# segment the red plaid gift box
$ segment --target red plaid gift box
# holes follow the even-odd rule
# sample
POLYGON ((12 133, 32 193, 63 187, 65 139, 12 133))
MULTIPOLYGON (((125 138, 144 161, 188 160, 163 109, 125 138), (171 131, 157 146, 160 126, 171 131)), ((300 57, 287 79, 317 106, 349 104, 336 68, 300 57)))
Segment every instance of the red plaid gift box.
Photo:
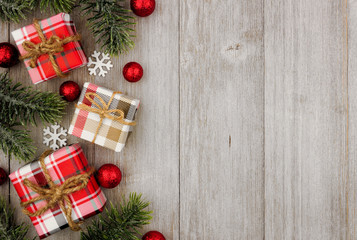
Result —
MULTIPOLYGON (((87 64, 87 59, 78 40, 64 44, 64 51, 54 55, 55 60, 63 73, 67 72, 85 65, 87 64)), ((39 22, 42 30, 46 38, 48 39, 53 35, 60 37, 62 39, 76 34, 77 32, 70 16, 64 12, 39 22)), ((33 83, 36 84, 46 81, 57 76, 47 54, 42 54, 37 60, 37 68, 31 68, 29 64, 30 59, 25 59, 25 65, 29 73, 33 83)), ((24 49, 22 45, 24 41, 30 41, 36 44, 41 43, 41 40, 33 24, 32 24, 16 30, 11 33, 15 41, 21 55, 25 55, 27 53, 24 49)))
MULTIPOLYGON (((63 148, 51 154, 44 159, 46 167, 53 181, 56 185, 63 184, 65 180, 71 177, 88 171, 90 167, 86 158, 79 144, 75 144, 63 148)), ((69 195, 69 198, 72 204, 72 219, 76 222, 81 221, 103 211, 106 202, 106 198, 97 183, 93 175, 92 175, 87 185, 84 189, 80 190, 69 195)), ((9 176, 22 202, 25 202, 39 195, 23 184, 24 178, 41 186, 45 185, 46 181, 39 161, 35 161, 20 168, 9 176)), ((46 211, 45 213, 37 217, 30 217, 33 224, 41 239, 46 237, 64 228, 68 227, 68 222, 61 208, 58 205, 57 207, 46 211)), ((27 208, 30 212, 34 212, 46 205, 46 200, 39 200, 27 208)))

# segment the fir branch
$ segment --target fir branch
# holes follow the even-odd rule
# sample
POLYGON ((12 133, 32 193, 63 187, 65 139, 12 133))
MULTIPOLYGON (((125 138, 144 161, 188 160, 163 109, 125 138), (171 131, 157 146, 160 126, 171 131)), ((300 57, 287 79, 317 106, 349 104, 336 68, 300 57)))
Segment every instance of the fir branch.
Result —
POLYGON ((134 47, 134 41, 131 39, 136 36, 132 34, 136 30, 132 29, 136 19, 128 14, 132 11, 123 7, 118 3, 124 0, 80 0, 81 11, 87 19, 90 28, 96 40, 96 43, 101 43, 101 49, 106 53, 116 56, 120 54, 125 53, 134 47))
POLYGON ((0 197, 0 239, 5 240, 27 240, 29 239, 25 237, 28 231, 28 226, 23 223, 19 225, 16 224, 14 216, 14 209, 8 206, 7 202, 3 199, 5 198, 0 197))
POLYGON ((18 23, 21 20, 26 18, 25 14, 27 13, 34 8, 36 4, 35 0, 0 0, 0 19, 4 22, 10 22, 10 21, 18 23))
POLYGON ((45 92, 34 90, 30 87, 24 87, 19 83, 13 85, 11 79, 8 78, 7 73, 0 74, 0 122, 11 124, 18 121, 23 125, 29 123, 36 125, 36 116, 39 116, 42 122, 46 122, 53 123, 57 121, 62 117, 66 104, 57 93, 45 92))
POLYGON ((68 13, 72 11, 76 2, 76 0, 37 0, 39 3, 40 7, 42 11, 47 9, 49 7, 52 12, 57 13, 64 12, 68 13))
POLYGON ((87 232, 81 232, 81 240, 94 240, 92 239, 101 240, 117 239, 136 240, 140 239, 135 235, 140 235, 139 228, 145 225, 150 223, 151 217, 151 211, 143 210, 149 206, 149 202, 143 201, 141 198, 142 194, 131 193, 127 202, 124 196, 122 203, 116 208, 111 202, 110 209, 105 211, 107 217, 103 217, 103 215, 99 216, 99 220, 92 222, 92 225, 87 227, 87 232))
POLYGON ((10 127, 6 126, 0 122, 0 134, 1 138, 0 145, 0 149, 5 153, 11 156, 14 156, 19 159, 23 160, 27 162, 32 160, 35 153, 35 148, 32 144, 32 140, 26 130, 20 130, 16 129, 16 124, 10 127))

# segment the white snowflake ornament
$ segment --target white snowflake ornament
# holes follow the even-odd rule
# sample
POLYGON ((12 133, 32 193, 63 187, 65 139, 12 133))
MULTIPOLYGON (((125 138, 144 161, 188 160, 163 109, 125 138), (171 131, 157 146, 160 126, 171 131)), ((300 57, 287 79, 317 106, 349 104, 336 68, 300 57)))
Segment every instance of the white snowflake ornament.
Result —
POLYGON ((87 67, 89 67, 92 65, 94 65, 94 67, 88 68, 90 75, 97 75, 97 71, 99 68, 99 76, 103 76, 104 77, 113 66, 110 60, 110 58, 109 54, 99 53, 101 52, 94 51, 94 52, 92 55, 92 56, 94 60, 90 57, 88 62, 87 67), (100 58, 99 60, 101 54, 102 56, 101 60, 100 58), (107 69, 106 71, 104 68, 104 67, 107 69))
POLYGON ((67 135, 67 130, 56 123, 54 124, 56 125, 50 125, 52 126, 43 129, 43 144, 50 147, 52 150, 56 150, 60 148, 61 147, 66 146, 67 142, 66 144, 67 139, 65 138, 67 135), (53 131, 50 130, 52 129, 53 131), (52 145, 51 143, 52 141, 52 145))

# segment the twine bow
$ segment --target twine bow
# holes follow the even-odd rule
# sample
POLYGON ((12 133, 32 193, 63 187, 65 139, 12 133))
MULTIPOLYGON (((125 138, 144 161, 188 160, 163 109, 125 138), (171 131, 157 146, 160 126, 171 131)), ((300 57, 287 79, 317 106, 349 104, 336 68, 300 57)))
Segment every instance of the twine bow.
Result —
POLYGON ((111 119, 111 120, 119 122, 122 124, 133 126, 137 124, 134 122, 128 122, 124 120, 125 115, 123 111, 124 110, 117 109, 113 109, 109 110, 109 108, 114 98, 115 94, 119 94, 122 92, 113 92, 113 93, 108 103, 104 103, 106 102, 97 94, 92 92, 89 92, 85 94, 85 98, 90 102, 96 106, 98 108, 93 108, 85 104, 76 105, 77 108, 81 109, 98 114, 100 117, 100 121, 95 133, 92 143, 94 143, 97 137, 98 133, 104 119, 105 118, 111 119), (102 105, 103 106, 100 105, 94 101, 94 97, 95 97, 99 100, 102 105), (116 115, 110 115, 112 114, 118 114, 116 115))
POLYGON ((35 19, 33 24, 37 32, 40 39, 41 39, 41 43, 36 44, 30 41, 24 41, 22 44, 23 48, 28 52, 26 54, 20 57, 21 60, 25 59, 30 58, 29 64, 31 68, 36 68, 36 62, 39 57, 44 54, 48 54, 50 61, 57 76, 62 77, 66 77, 68 74, 63 73, 58 65, 55 60, 54 55, 55 54, 59 53, 64 51, 64 45, 70 42, 74 41, 78 41, 82 38, 78 34, 61 39, 60 37, 53 35, 47 40, 43 32, 37 19, 35 19))
POLYGON ((48 210, 53 208, 58 205, 62 210, 64 212, 70 227, 73 231, 79 231, 81 222, 75 223, 72 218, 72 205, 68 196, 68 195, 81 190, 86 187, 89 181, 90 177, 94 172, 94 168, 91 167, 89 171, 83 174, 76 175, 66 179, 62 185, 57 185, 53 182, 51 177, 48 172, 44 160, 47 156, 53 152, 52 150, 48 150, 41 155, 39 160, 46 180, 50 188, 38 186, 27 179, 23 181, 24 185, 28 187, 38 194, 38 196, 26 202, 22 202, 21 205, 25 214, 31 217, 40 216, 48 210), (40 200, 46 200, 47 202, 46 206, 43 207, 32 213, 26 209, 29 205, 40 200))

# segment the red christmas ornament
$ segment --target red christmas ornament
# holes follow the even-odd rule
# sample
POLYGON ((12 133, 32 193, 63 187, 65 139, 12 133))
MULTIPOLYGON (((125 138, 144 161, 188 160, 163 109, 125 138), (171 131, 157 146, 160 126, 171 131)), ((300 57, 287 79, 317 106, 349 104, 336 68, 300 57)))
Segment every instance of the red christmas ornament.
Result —
POLYGON ((61 96, 67 101, 69 102, 73 102, 75 100, 79 97, 81 91, 79 85, 75 82, 71 81, 67 81, 63 83, 62 84, 59 91, 61 96))
POLYGON ((155 9, 155 0, 131 0, 130 3, 131 8, 134 13, 138 16, 142 17, 146 17, 152 14, 155 9))
POLYGON ((157 231, 150 231, 146 233, 142 238, 142 240, 166 240, 164 236, 164 235, 157 231))
POLYGON ((0 185, 4 184, 6 182, 7 178, 7 174, 3 168, 0 168, 0 185))
POLYGON ((19 53, 16 47, 9 43, 5 42, 1 43, 0 44, 0 67, 5 68, 9 68, 15 65, 19 62, 19 53))
POLYGON ((126 80, 130 82, 136 82, 140 80, 142 78, 143 74, 143 69, 141 65, 139 63, 135 62, 130 62, 126 64, 123 69, 123 75, 126 80))
POLYGON ((103 164, 99 169, 96 174, 96 178, 100 185, 105 188, 113 188, 117 186, 120 183, 122 176, 120 169, 115 165, 113 164, 103 164))

